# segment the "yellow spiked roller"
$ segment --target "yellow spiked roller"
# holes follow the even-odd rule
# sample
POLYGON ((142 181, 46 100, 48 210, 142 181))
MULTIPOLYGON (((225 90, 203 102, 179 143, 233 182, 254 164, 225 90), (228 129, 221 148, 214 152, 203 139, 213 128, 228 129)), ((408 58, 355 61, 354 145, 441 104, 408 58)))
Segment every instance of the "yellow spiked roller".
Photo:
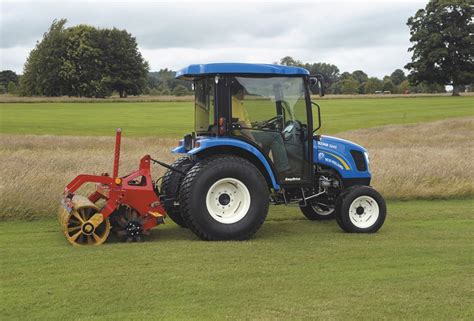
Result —
POLYGON ((72 205, 73 205, 70 214, 64 206, 60 206, 58 214, 59 223, 67 239, 71 244, 79 246, 86 245, 99 245, 106 241, 110 233, 110 223, 108 219, 104 219, 99 208, 86 197, 75 194, 71 201, 72 205))

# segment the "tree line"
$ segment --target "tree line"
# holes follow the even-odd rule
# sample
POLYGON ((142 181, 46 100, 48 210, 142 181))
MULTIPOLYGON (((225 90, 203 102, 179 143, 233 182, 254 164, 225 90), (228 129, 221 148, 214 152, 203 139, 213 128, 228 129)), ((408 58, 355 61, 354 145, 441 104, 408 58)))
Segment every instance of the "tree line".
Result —
MULTIPOLYGON (((25 64, 23 75, 19 76, 11 70, 0 71, 0 92, 23 95, 98 97, 110 96, 115 92, 121 97, 144 94, 155 95, 175 95, 180 96, 192 94, 191 84, 174 78, 176 73, 168 69, 162 69, 157 72, 149 72, 149 66, 140 53, 135 38, 125 30, 114 29, 101 29, 86 25, 79 25, 65 29, 66 19, 54 20, 49 29, 31 52, 25 64)), ((474 33, 473 14, 474 8, 469 0, 430 0, 424 9, 420 9, 406 22, 410 29, 410 40, 413 45, 408 50, 412 55, 412 61, 403 67, 410 72, 407 76, 402 69, 397 69, 382 78, 371 77, 362 70, 340 72, 339 68, 332 64, 321 62, 313 63, 300 61, 288 56, 282 58, 278 63, 289 66, 297 66, 305 68, 312 74, 322 74, 325 80, 326 92, 332 94, 416 93, 432 93, 445 92, 445 85, 453 85, 453 96, 466 89, 473 90, 474 74, 474 33)))
POLYGON ((446 92, 445 87, 441 84, 432 83, 432 84, 423 82, 415 85, 410 83, 403 70, 399 69, 394 70, 391 74, 380 79, 376 77, 371 77, 362 70, 358 70, 351 72, 344 72, 340 73, 339 69, 336 65, 325 63, 304 63, 289 56, 285 56, 278 63, 282 65, 301 67, 306 69, 312 74, 322 74, 325 84, 325 92, 329 94, 367 94, 390 93, 402 94, 411 93, 441 93, 446 92))
MULTIPOLYGON (((324 63, 302 63, 293 59, 294 58, 288 56, 281 59, 277 64, 292 66, 297 66, 302 67, 308 70, 313 74, 322 74, 325 80, 325 90, 327 94, 373 94, 392 93, 397 94, 420 93, 442 93, 446 92, 444 85, 434 83, 430 84, 425 82, 415 85, 410 83, 403 70, 397 69, 390 74, 380 79, 376 77, 371 77, 361 70, 340 73, 338 67, 332 64, 324 63)), ((169 69, 162 69, 156 72, 149 72, 145 85, 140 92, 141 94, 155 96, 178 96, 193 95, 191 82, 175 79, 176 72, 169 69)), ((21 89, 19 79, 24 78, 9 70, 0 71, 0 92, 16 95, 25 95, 30 96, 21 89)), ((94 89, 88 92, 95 95, 88 95, 81 91, 82 96, 87 97, 105 97, 106 95, 101 96, 94 89)), ((109 88, 106 93, 112 94, 109 88)), ((134 95, 133 91, 127 93, 134 95)), ((469 87, 471 91, 474 88, 469 87)), ((138 94, 138 90, 134 93, 138 94)))

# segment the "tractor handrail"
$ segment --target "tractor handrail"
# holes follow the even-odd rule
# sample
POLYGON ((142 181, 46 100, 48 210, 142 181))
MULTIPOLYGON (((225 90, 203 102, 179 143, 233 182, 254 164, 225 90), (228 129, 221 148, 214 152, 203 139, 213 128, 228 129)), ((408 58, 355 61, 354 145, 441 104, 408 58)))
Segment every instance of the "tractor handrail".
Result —
POLYGON ((313 136, 315 132, 321 128, 321 122, 320 105, 318 103, 311 101, 311 104, 315 105, 317 107, 318 115, 318 127, 313 129, 313 136))

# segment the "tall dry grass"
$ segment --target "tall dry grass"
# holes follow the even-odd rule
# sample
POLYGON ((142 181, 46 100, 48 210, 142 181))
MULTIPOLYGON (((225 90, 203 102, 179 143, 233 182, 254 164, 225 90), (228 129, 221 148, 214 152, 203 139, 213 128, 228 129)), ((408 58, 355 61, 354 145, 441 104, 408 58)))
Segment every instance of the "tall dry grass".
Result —
MULTIPOLYGON (((53 216, 57 209, 61 195, 65 187, 76 175, 83 173, 99 175, 104 172, 112 173, 114 153, 114 137, 83 137, 16 135, 0 135, 0 164, 2 164, 0 171, 0 220, 16 217, 29 219, 40 217, 53 216)), ((174 160, 174 156, 168 150, 177 145, 178 139, 160 138, 128 138, 124 137, 122 141, 120 174, 125 174, 138 169, 139 160, 144 154, 149 154, 154 158, 170 163, 174 160)), ((152 172, 155 179, 161 176, 165 170, 158 166, 153 166, 152 172)))
MULTIPOLYGON (((371 156, 371 166, 374 178, 372 183, 386 198, 393 199, 474 197, 474 164, 473 160, 474 134, 474 117, 462 119, 456 119, 413 125, 398 125, 346 132, 336 136, 351 140, 368 148, 371 156)), ((112 172, 114 137, 23 136, 17 135, 0 135, 0 219, 19 218, 25 219, 54 216, 65 185, 79 173, 99 174, 105 171, 112 172)), ((122 142, 122 156, 121 175, 137 169, 140 156, 147 154, 169 163, 175 158, 168 150, 177 144, 177 139, 149 138, 125 138, 122 142)), ((164 171, 161 167, 153 166, 153 175, 156 180, 164 171)))
POLYGON ((368 149, 370 154, 373 177, 372 184, 386 197, 391 199, 438 198, 465 198, 474 196, 474 117, 467 117, 462 119, 452 119, 434 122, 409 125, 392 125, 375 128, 344 132, 336 136, 356 142, 368 149))

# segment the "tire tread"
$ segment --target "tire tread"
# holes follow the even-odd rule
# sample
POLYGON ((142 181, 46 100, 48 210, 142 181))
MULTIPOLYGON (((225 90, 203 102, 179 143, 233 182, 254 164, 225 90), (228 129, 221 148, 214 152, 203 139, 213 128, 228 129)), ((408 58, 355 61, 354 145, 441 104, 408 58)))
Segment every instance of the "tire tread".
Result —
MULTIPOLYGON (((219 156, 206 158, 194 165, 186 175, 182 182, 179 197, 182 213, 190 229, 201 239, 211 241, 223 240, 212 235, 200 227, 197 223, 192 213, 191 194, 194 183, 198 180, 201 173, 206 169, 210 167, 217 170, 217 166, 221 169, 226 167, 226 162, 231 163, 229 162, 235 163, 243 169, 247 171, 253 167, 258 174, 261 184, 267 185, 265 178, 254 165, 245 159, 233 155, 231 156, 219 156)), ((233 240, 246 240, 253 236, 261 226, 265 220, 268 210, 268 202, 264 214, 253 227, 244 234, 232 239, 233 240)))

